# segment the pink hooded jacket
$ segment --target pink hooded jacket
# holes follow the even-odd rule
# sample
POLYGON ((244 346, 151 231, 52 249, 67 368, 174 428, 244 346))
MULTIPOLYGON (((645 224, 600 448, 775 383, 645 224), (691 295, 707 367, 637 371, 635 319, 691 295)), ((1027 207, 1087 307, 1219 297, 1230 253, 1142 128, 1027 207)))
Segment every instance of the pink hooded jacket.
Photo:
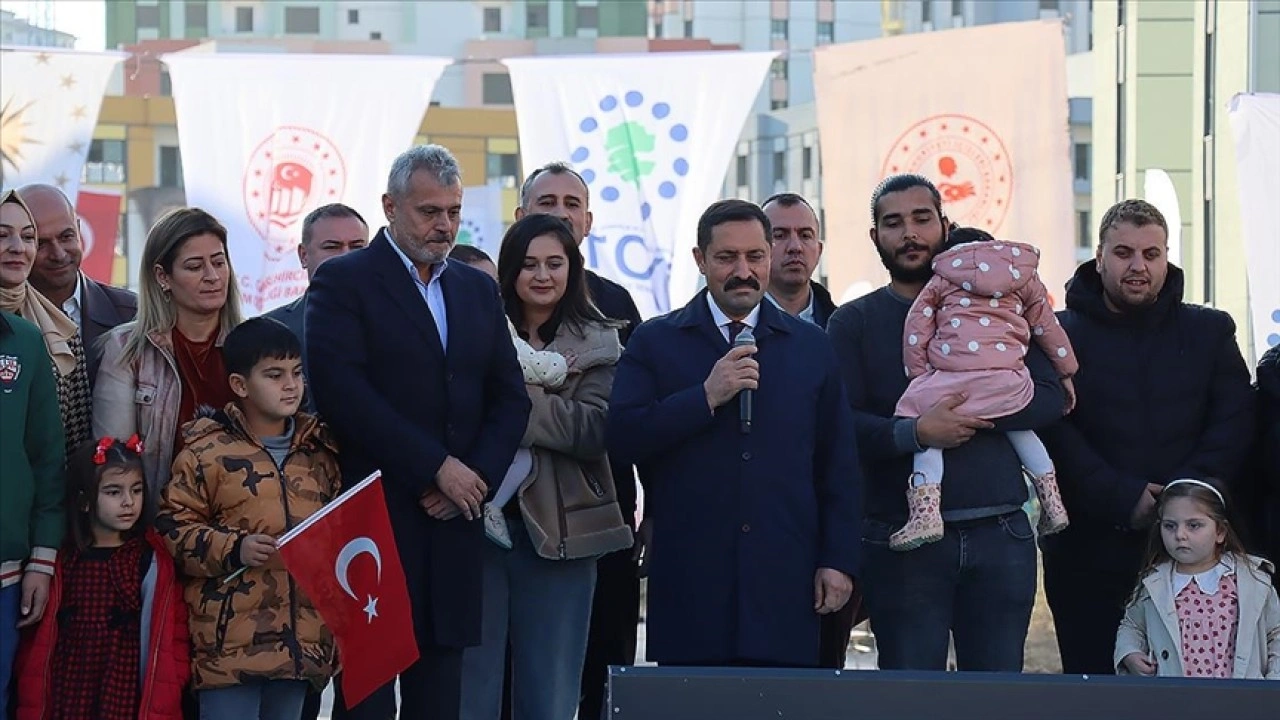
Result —
POLYGON ((908 315, 904 331, 904 364, 912 383, 897 405, 898 416, 917 417, 947 395, 963 391, 969 398, 955 411, 987 419, 1013 414, 1030 403, 1034 385, 1023 359, 1033 338, 1051 360, 1060 377, 1073 377, 1079 369, 1073 350, 1048 301, 1048 293, 1037 272, 1039 253, 1035 247, 1021 243, 997 241, 968 243, 939 254, 934 261, 934 276, 916 299, 908 315))

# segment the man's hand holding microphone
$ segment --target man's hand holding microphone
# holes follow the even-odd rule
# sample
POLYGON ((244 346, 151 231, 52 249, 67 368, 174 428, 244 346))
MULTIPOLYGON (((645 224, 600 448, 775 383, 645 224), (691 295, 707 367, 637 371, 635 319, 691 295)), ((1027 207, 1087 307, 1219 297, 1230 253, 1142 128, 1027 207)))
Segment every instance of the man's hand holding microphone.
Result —
POLYGON ((716 362, 703 385, 709 407, 713 412, 719 407, 727 403, 740 393, 745 396, 740 399, 744 429, 749 429, 752 398, 750 393, 758 387, 759 379, 759 364, 753 357, 758 350, 750 328, 746 327, 740 331, 730 350, 716 362))

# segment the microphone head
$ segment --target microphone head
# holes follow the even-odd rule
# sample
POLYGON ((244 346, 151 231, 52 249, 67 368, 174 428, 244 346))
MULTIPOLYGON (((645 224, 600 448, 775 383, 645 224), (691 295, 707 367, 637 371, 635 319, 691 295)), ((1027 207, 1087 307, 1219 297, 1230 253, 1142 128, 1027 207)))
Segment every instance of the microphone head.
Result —
POLYGON ((739 346, 756 345, 756 340, 750 326, 745 326, 736 337, 733 344, 735 347, 739 346))

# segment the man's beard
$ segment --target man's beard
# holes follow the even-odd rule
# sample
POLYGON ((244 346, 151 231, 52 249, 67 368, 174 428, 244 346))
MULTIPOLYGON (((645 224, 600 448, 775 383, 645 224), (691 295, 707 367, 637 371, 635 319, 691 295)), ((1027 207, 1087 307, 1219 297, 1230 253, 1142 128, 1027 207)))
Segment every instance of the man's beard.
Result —
POLYGON ((902 247, 895 253, 889 253, 876 242, 876 248, 882 263, 894 281, 907 284, 925 283, 932 278, 933 274, 932 260, 935 254, 927 246, 917 243, 912 243, 902 247), (929 260, 917 268, 908 268, 901 266, 898 262, 898 257, 912 251, 923 251, 929 253, 929 260))

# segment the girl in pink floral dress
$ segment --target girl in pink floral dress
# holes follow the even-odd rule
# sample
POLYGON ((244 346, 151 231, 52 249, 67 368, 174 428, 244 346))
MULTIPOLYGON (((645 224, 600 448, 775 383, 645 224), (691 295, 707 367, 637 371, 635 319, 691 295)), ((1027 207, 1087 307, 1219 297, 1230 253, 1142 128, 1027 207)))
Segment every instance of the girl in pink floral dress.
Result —
POLYGON ((1275 569, 1269 561, 1248 555, 1227 518, 1226 494, 1214 480, 1178 479, 1166 485, 1158 500, 1158 522, 1152 529, 1146 565, 1117 633, 1114 657, 1119 674, 1225 678, 1280 679, 1280 600, 1270 579, 1275 569))
MULTIPOLYGON (((956 228, 933 264, 934 274, 911 306, 904 329, 904 361, 911 383, 899 401, 894 415, 916 419, 949 395, 962 395, 965 399, 953 412, 991 421, 1025 409, 1032 399, 1035 385, 1023 359, 1031 342, 1036 342, 1052 362, 1067 394, 1067 413, 1075 406, 1072 379, 1079 367, 1065 331, 1059 324, 1037 271, 1040 251, 1030 245, 996 240, 990 235, 974 228, 956 228)), ((903 552, 943 538, 944 523, 941 514, 943 450, 930 447, 916 454, 908 484, 908 522, 890 538, 890 547, 903 552)), ((1033 430, 1007 432, 1008 439, 1031 476, 1042 506, 1039 533, 1048 534, 1064 529, 1068 522, 1049 454, 1033 430)))

